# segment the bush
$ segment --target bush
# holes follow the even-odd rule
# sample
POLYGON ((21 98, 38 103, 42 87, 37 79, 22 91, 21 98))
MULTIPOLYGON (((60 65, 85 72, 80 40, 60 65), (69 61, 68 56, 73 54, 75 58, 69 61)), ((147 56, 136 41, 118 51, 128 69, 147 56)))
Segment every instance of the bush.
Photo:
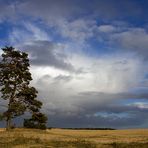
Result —
POLYGON ((46 129, 46 125, 47 119, 46 115, 40 112, 35 112, 31 115, 33 116, 29 119, 24 119, 24 127, 29 128, 44 129, 46 129))
POLYGON ((24 127, 27 128, 32 128, 45 130, 46 128, 46 127, 45 123, 42 123, 36 122, 30 119, 24 119, 24 127))

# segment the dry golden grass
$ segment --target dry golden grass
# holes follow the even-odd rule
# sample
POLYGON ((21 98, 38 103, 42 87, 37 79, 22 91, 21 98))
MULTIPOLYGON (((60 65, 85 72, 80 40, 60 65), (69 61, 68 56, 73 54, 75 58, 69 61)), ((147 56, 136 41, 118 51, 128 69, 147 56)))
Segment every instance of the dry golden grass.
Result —
POLYGON ((45 130, 47 131, 42 130, 22 129, 14 129, 10 131, 5 131, 5 129, 0 129, 0 148, 30 148, 36 148, 41 147, 39 148, 49 147, 53 148, 55 147, 60 148, 64 147, 73 148, 98 148, 96 147, 109 148, 117 147, 125 148, 127 147, 132 148, 132 147, 136 148, 140 147, 141 148, 148 148, 148 129, 141 129, 121 130, 75 130, 57 129, 45 130))
POLYGON ((56 135, 57 138, 65 138, 70 140, 74 138, 81 138, 94 141, 99 141, 99 143, 101 142, 105 143, 106 142, 147 142, 148 138, 148 129, 140 129, 122 130, 71 130, 55 129, 51 129, 53 130, 48 130, 46 131, 52 135, 56 135))

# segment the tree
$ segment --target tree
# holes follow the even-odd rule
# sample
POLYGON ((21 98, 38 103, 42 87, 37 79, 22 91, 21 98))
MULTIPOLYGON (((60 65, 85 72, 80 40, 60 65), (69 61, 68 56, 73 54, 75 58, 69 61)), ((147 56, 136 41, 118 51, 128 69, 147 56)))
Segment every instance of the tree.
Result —
POLYGON ((35 112, 31 115, 33 116, 29 119, 24 119, 24 127, 30 128, 45 129, 46 129, 46 125, 45 124, 47 120, 47 117, 43 114, 39 112, 35 112))
POLYGON ((12 120, 14 118, 18 116, 23 115, 25 111, 28 111, 33 114, 34 112, 39 113, 40 110, 43 103, 38 100, 36 100, 37 94, 38 93, 36 89, 35 88, 30 86, 30 82, 32 79, 31 74, 29 71, 29 65, 30 67, 28 55, 27 53, 16 50, 12 47, 4 47, 6 48, 2 48, 3 52, 2 55, 2 59, 0 63, 0 78, 1 94, 2 94, 1 98, 7 101, 7 110, 3 113, 3 117, 6 121, 6 128, 9 129, 11 128, 12 120))

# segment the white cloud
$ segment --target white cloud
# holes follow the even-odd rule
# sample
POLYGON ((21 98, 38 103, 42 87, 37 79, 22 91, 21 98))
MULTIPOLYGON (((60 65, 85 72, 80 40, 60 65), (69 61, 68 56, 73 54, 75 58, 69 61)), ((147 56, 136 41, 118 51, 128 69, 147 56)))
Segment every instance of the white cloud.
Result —
POLYGON ((42 31, 44 30, 30 23, 24 23, 24 25, 28 31, 30 31, 32 35, 34 40, 51 40, 49 36, 49 34, 48 34, 44 31, 42 31))
POLYGON ((115 42, 119 44, 123 47, 127 48, 128 49, 133 49, 131 50, 135 51, 139 53, 142 53, 143 55, 146 54, 148 46, 148 34, 146 30, 142 28, 129 28, 128 30, 115 34, 113 34, 111 39, 115 42))
MULTIPOLYGON (((66 71, 61 69, 56 69, 49 66, 45 67, 39 66, 35 66, 31 67, 31 72, 33 75, 33 80, 32 84, 38 88, 39 92, 39 97, 43 99, 44 105, 47 110, 47 113, 57 114, 57 112, 63 112, 66 116, 66 112, 73 114, 77 114, 82 113, 85 109, 84 105, 86 102, 88 108, 93 104, 100 105, 105 102, 109 102, 115 97, 109 97, 108 95, 102 96, 101 91, 103 94, 119 94, 124 92, 128 92, 132 88, 138 87, 140 82, 143 77, 144 73, 143 69, 141 65, 143 64, 141 60, 133 55, 128 56, 125 54, 121 56, 120 54, 115 55, 96 58, 87 57, 86 55, 81 55, 74 54, 70 59, 70 63, 77 69, 82 69, 82 73, 71 73, 70 71, 66 71), (98 92, 98 96, 92 95, 87 95, 85 98, 78 94, 82 92, 98 92), (88 104, 87 102, 92 102, 88 104), (52 103, 52 108, 50 107, 52 103)), ((118 95, 114 98, 121 97, 118 95)))
POLYGON ((130 106, 134 106, 140 109, 148 109, 148 103, 146 102, 135 102, 137 103, 127 104, 130 106))
POLYGON ((82 42, 82 43, 88 39, 94 36, 94 31, 96 28, 96 22, 92 20, 78 19, 71 21, 61 20, 55 25, 57 25, 58 33, 60 33, 61 36, 67 38, 72 39, 74 41, 78 42, 82 42))
POLYGON ((103 25, 103 24, 98 27, 98 31, 97 35, 98 41, 102 41, 100 42, 110 47, 112 47, 119 51, 121 51, 124 53, 129 53, 136 54, 140 57, 142 57, 146 59, 148 59, 148 51, 147 53, 148 45, 148 33, 146 29, 146 28, 131 27, 130 25, 126 24, 121 24, 117 22, 114 23, 109 25, 103 25))
POLYGON ((8 38, 9 38, 9 42, 14 45, 17 44, 24 42, 27 42, 30 38, 30 34, 28 34, 25 30, 17 29, 19 28, 15 28, 11 31, 13 32, 10 32, 8 38))
POLYGON ((116 30, 116 28, 114 26, 110 25, 100 25, 98 28, 100 32, 110 33, 116 30))
POLYGON ((98 59, 86 57, 77 56, 73 57, 72 62, 72 63, 80 68, 83 68, 84 73, 80 74, 79 77, 83 79, 77 80, 81 84, 76 84, 76 86, 80 86, 80 88, 79 89, 84 91, 88 90, 93 91, 110 92, 114 93, 126 91, 131 87, 135 87, 139 82, 141 80, 142 68, 142 63, 138 58, 127 56, 126 54, 124 55, 116 55, 100 57, 98 59))
POLYGON ((15 45, 22 44, 33 41, 34 40, 46 40, 50 41, 51 39, 49 35, 50 34, 48 34, 41 28, 33 24, 29 23, 23 23, 21 27, 13 27, 12 32, 9 32, 9 40, 11 44, 15 45))

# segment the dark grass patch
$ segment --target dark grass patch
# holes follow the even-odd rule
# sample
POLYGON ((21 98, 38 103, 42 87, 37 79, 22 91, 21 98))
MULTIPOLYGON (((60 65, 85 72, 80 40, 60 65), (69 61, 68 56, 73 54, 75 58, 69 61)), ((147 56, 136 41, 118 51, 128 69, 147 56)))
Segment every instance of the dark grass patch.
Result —
POLYGON ((71 141, 66 141, 54 140, 50 141, 44 140, 44 141, 39 138, 30 138, 22 137, 18 137, 9 142, 6 141, 6 139, 2 142, 1 140, 0 144, 0 148, 11 148, 11 147, 19 145, 20 146, 26 144, 24 145, 28 145, 32 148, 39 146, 41 147, 39 148, 44 147, 44 148, 50 146, 56 148, 66 148, 70 147, 79 148, 97 148, 96 144, 89 141, 78 139, 71 141), (34 145, 35 145, 37 146, 33 146, 34 145))
POLYGON ((6 138, 1 141, 0 142, 0 147, 5 148, 5 147, 10 148, 13 146, 19 145, 30 144, 28 145, 37 144, 43 144, 43 141, 40 140, 40 138, 30 138, 26 137, 28 138, 24 137, 18 137, 11 140, 12 141, 7 141, 7 139, 6 138))
POLYGON ((148 142, 146 143, 136 143, 138 142, 130 143, 118 143, 114 142, 110 144, 105 145, 108 146, 111 148, 148 148, 148 142))
POLYGON ((71 141, 60 141, 56 140, 58 141, 55 140, 51 141, 50 144, 51 146, 56 147, 65 148, 63 147, 68 147, 83 148, 97 148, 97 145, 96 144, 89 141, 78 139, 77 140, 71 141))

